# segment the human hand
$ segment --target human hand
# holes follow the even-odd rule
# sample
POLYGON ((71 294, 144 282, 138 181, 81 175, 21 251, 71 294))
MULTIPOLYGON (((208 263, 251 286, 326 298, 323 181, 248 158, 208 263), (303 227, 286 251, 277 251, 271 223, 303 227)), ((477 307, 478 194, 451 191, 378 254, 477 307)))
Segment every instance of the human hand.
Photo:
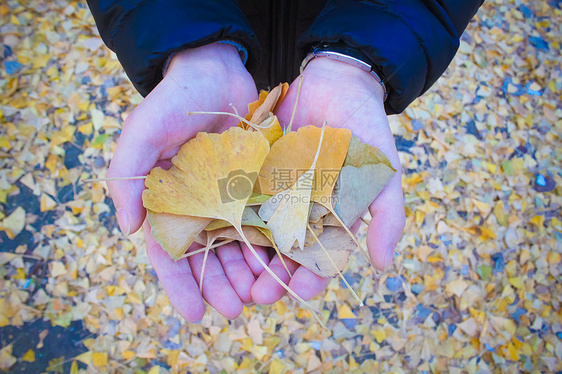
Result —
MULTIPOLYGON (((257 99, 257 91, 252 78, 243 64, 235 47, 217 43, 183 51, 172 57, 166 76, 126 119, 113 159, 107 173, 108 177, 144 176, 155 166, 167 168, 171 165, 170 159, 178 152, 180 147, 199 132, 221 132, 236 124, 237 120, 230 117, 213 115, 188 116, 187 111, 232 112, 230 104, 239 109, 245 109, 249 103, 257 99)), ((234 318, 240 314, 243 304, 252 302, 250 290, 255 278, 263 269, 247 248, 236 243, 225 245, 215 254, 209 252, 202 295, 198 285, 203 259, 203 254, 174 262, 151 235, 150 226, 146 221, 144 228, 148 256, 173 306, 189 322, 201 320, 205 310, 203 298, 220 313, 229 318, 234 318)), ((146 212, 142 203, 144 181, 140 180, 108 181, 109 190, 115 206, 121 231, 126 235, 137 231, 145 220, 146 212)), ((265 248, 256 248, 265 262, 269 262, 265 248)), ((190 250, 201 248, 194 244, 190 250)))
MULTIPOLYGON (((401 182, 400 162, 383 104, 383 88, 369 73, 349 64, 324 58, 312 59, 304 71, 302 87, 292 130, 296 130, 300 127, 310 125, 321 126, 325 120, 329 126, 348 128, 365 143, 379 148, 386 154, 397 172, 369 209, 373 217, 369 225, 367 235, 367 246, 371 262, 377 269, 384 270, 391 266, 395 247, 402 234, 405 224, 404 204, 401 182)), ((295 272, 288 286, 305 300, 312 298, 326 287, 330 279, 317 276, 309 270, 289 260, 295 272)), ((268 273, 263 272, 252 287, 252 296, 255 302, 268 304, 279 300, 286 292, 268 273)), ((279 120, 285 127, 289 124, 297 94, 298 78, 291 86, 277 113, 279 120)), ((272 267, 280 261, 276 255, 271 261, 270 265, 281 278, 287 272, 280 266, 272 267)), ((357 222, 352 229, 359 227, 357 222)))

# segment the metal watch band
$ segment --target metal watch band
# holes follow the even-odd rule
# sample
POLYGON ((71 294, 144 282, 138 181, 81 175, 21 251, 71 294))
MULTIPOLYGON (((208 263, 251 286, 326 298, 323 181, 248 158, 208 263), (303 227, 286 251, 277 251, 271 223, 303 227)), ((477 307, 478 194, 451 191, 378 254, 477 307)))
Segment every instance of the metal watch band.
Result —
POLYGON ((309 62, 315 58, 320 57, 325 57, 350 64, 370 73, 381 86, 383 90, 384 100, 387 98, 387 91, 384 82, 379 75, 374 70, 372 65, 366 62, 367 58, 359 51, 350 47, 342 45, 341 43, 334 44, 328 43, 321 43, 313 48, 301 63, 300 69, 301 75, 309 62))

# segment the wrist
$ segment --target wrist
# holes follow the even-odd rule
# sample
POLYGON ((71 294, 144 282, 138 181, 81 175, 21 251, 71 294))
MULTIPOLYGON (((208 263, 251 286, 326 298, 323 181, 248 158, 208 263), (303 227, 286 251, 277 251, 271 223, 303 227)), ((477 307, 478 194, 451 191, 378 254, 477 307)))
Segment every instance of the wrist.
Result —
POLYGON ((212 71, 216 74, 221 72, 230 70, 243 72, 247 72, 238 50, 234 45, 223 43, 213 43, 199 47, 186 49, 176 53, 172 57, 166 70, 165 75, 174 71, 182 72, 189 68, 191 70, 199 68, 212 71))
POLYGON ((303 72, 304 77, 309 74, 314 75, 318 75, 336 82, 342 82, 346 84, 351 84, 356 85, 357 89, 361 88, 368 89, 373 95, 376 100, 383 104, 385 97, 385 91, 380 81, 375 78, 372 73, 345 62, 323 57, 319 57, 311 60, 307 65, 303 72))

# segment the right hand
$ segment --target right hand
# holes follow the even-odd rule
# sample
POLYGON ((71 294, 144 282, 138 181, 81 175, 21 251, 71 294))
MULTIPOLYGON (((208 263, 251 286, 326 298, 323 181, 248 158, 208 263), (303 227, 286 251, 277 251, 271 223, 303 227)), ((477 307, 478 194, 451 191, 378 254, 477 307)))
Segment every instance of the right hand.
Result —
MULTIPOLYGON (((232 112, 231 104, 243 114, 249 103, 257 100, 258 96, 254 81, 243 65, 237 50, 233 46, 216 43, 180 52, 173 57, 165 77, 126 119, 114 155, 107 173, 107 177, 146 176, 154 166, 169 167, 171 158, 178 153, 181 146, 200 132, 221 132, 239 122, 231 117, 215 115, 187 115, 188 111, 213 111, 232 112)), ((149 224, 145 223, 144 231, 149 258, 173 306, 190 323, 201 319, 205 310, 204 299, 219 312, 228 318, 234 318, 240 314, 243 304, 252 302, 251 287, 263 269, 247 248, 235 242, 225 246, 215 256, 211 251, 207 262, 202 296, 198 284, 203 254, 174 262, 151 235, 149 224)), ((143 224, 146 213, 142 201, 144 180, 108 181, 109 190, 115 206, 121 231, 126 235, 136 232, 143 224)), ((262 248, 259 253, 263 260, 268 263, 267 251, 262 248)))

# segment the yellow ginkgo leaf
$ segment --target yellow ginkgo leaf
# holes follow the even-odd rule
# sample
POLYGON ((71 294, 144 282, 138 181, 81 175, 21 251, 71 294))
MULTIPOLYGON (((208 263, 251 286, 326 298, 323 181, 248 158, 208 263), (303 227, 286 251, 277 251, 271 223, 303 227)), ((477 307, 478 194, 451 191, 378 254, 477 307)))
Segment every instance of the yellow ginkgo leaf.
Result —
MULTIPOLYGON (((255 193, 273 195, 294 185, 300 175, 309 169, 315 157, 322 129, 315 126, 301 127, 297 132, 290 132, 277 141, 272 147, 264 162, 259 174, 258 181, 254 188, 255 193)), ((346 157, 351 135, 351 130, 343 128, 333 128, 326 126, 324 137, 315 170, 311 195, 311 200, 326 206, 331 200, 332 192, 338 178, 340 170, 346 157)))
POLYGON ((146 208, 158 213, 167 213, 225 220, 232 223, 240 222, 246 201, 249 197, 258 172, 269 149, 268 141, 260 134, 234 127, 221 134, 198 133, 195 138, 184 144, 177 155, 172 158, 172 166, 168 171, 157 167, 152 170, 145 181, 146 189, 143 193, 143 203, 146 208))
POLYGON ((151 228, 151 234, 166 252, 176 261, 182 258, 183 254, 185 253, 201 232, 212 220, 211 218, 198 217, 165 213, 157 213, 147 210, 147 218, 151 228))
POLYGON ((270 145, 273 145, 277 140, 283 136, 283 130, 278 120, 277 116, 274 115, 267 118, 263 121, 257 126, 254 128, 256 129, 263 134, 263 135, 268 141, 270 145))
POLYGON ((321 130, 320 136, 316 147, 317 151, 308 170, 302 174, 292 186, 286 190, 280 192, 264 203, 259 210, 259 214, 262 219, 266 221, 281 252, 285 253, 291 250, 295 242, 301 250, 304 250, 305 240, 308 222, 309 211, 314 175, 323 141, 326 126, 324 125, 321 130))
MULTIPOLYGON (((264 120, 268 118, 276 105, 280 97, 283 90, 283 86, 284 85, 280 84, 269 92, 269 93, 265 98, 262 104, 257 107, 250 118, 250 122, 258 124, 263 122, 264 120)), ((260 102, 261 100, 261 94, 260 96, 260 102)))

